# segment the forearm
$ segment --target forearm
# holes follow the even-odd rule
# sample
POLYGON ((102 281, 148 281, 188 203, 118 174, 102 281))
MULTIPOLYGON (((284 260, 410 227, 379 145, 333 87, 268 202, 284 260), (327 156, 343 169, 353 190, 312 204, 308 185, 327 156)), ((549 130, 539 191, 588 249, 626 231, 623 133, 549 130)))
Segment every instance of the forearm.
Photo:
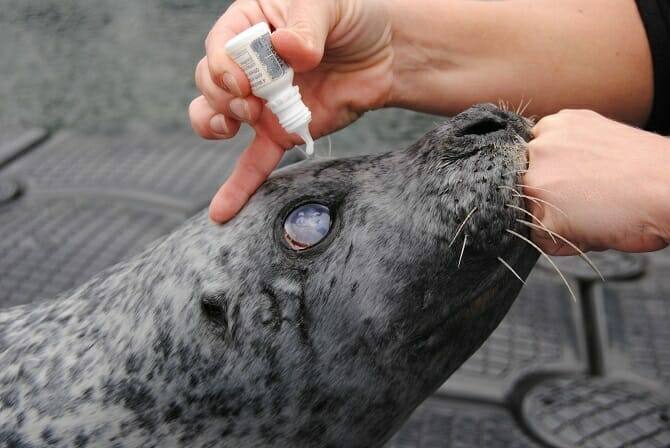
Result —
POLYGON ((617 120, 637 125, 645 124, 651 110, 653 94, 653 81, 651 57, 646 35, 633 0, 517 0, 495 1, 451 0, 393 0, 390 4, 393 19, 394 65, 394 84, 388 105, 443 114, 453 114, 474 103, 506 101, 515 107, 522 102, 531 101, 526 114, 544 116, 565 108, 581 108, 592 109, 617 120))

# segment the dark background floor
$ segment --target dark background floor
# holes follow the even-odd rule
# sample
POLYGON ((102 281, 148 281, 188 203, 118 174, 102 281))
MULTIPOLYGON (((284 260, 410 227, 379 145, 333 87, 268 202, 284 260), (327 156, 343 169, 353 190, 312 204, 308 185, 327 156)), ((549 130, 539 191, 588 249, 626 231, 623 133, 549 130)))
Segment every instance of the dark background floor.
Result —
MULTIPOLYGON (((185 108, 195 92, 191 72, 201 53, 203 37, 224 6, 212 0, 100 0, 0 0, 0 236, 0 307, 55 298, 59 293, 80 283, 103 268, 135 253, 203 207, 228 171, 249 134, 227 143, 202 142, 190 133, 185 108)), ((592 255, 609 280, 599 284, 579 260, 570 258, 558 260, 579 296, 576 304, 546 264, 540 263, 508 316, 487 342, 433 397, 423 404, 388 446, 393 448, 554 446, 559 447, 670 447, 670 251, 648 255, 596 254, 592 255)), ((430 128, 438 118, 396 110, 372 113, 333 138, 333 155, 378 151, 406 145, 430 128)))

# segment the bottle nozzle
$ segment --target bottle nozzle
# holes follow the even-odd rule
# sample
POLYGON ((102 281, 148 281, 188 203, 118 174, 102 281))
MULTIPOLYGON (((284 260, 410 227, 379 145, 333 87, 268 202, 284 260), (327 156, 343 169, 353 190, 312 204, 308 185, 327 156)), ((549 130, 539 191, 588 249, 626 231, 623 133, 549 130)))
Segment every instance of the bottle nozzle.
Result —
POLYGON ((305 150, 308 156, 312 156, 314 153, 314 141, 310 133, 307 123, 297 129, 296 132, 305 142, 305 150))

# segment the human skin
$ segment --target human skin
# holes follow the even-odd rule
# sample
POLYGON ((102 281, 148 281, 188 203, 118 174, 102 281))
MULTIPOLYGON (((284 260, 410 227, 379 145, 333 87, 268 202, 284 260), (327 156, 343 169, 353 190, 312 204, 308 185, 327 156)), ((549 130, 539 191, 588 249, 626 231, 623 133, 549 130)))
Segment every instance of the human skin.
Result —
MULTIPOLYGON (((668 241, 666 225, 647 221, 647 217, 668 216, 657 210, 640 211, 639 206, 659 206, 655 200, 625 201, 620 186, 607 184, 607 177, 600 177, 596 195, 587 194, 589 176, 582 176, 582 190, 574 189, 573 168, 581 162, 574 159, 586 145, 592 144, 593 163, 589 167, 600 172, 617 172, 625 147, 637 146, 640 137, 651 147, 667 145, 665 140, 591 114, 588 121, 594 128, 590 138, 577 139, 585 131, 578 119, 565 119, 578 115, 586 120, 587 113, 568 112, 548 117, 565 108, 591 109, 607 117, 638 126, 646 123, 652 106, 653 90, 652 60, 645 32, 633 0, 511 0, 500 2, 461 0, 330 0, 238 0, 224 13, 207 36, 205 57, 196 68, 196 83, 203 95, 193 101, 188 111, 195 131, 204 138, 230 138, 236 134, 242 121, 251 124, 257 136, 241 156, 235 170, 211 201, 210 217, 220 223, 232 218, 276 166, 285 150, 302 141, 296 136, 287 135, 260 99, 252 97, 246 76, 224 52, 226 40, 255 23, 267 20, 276 30, 271 37, 277 52, 298 71, 295 80, 314 116, 309 131, 317 138, 350 124, 368 110, 392 106, 452 116, 474 103, 504 101, 512 105, 527 104, 526 115, 542 116, 529 149, 530 165, 522 180, 524 194, 542 199, 541 189, 550 189, 553 202, 560 198, 565 219, 557 217, 543 201, 527 201, 528 208, 547 226, 584 249, 656 250, 668 241), (610 151, 611 140, 597 132, 608 132, 620 125, 630 132, 620 131, 620 152, 610 151), (564 135, 561 147, 570 146, 574 151, 551 151, 557 147, 556 135, 564 135), (629 209, 617 211, 604 204, 617 204, 629 209), (628 218, 618 226, 611 224, 622 217, 628 218)), ((570 246, 556 244, 540 231, 533 231, 533 240, 549 253, 566 254, 574 252, 570 246)), ((641 165, 659 165, 667 150, 656 149, 640 153, 641 165)), ((629 184, 639 182, 642 173, 626 170, 630 178, 616 180, 629 184)))
MULTIPOLYGON (((629 252, 641 252, 659 250, 670 244, 670 139, 611 120, 589 110, 564 110, 540 120, 533 129, 535 137, 528 145, 529 169, 519 187, 527 195, 553 204, 549 207, 538 201, 526 200, 527 207, 545 226, 572 241, 583 251, 613 249, 629 252)), ((556 255, 571 255, 578 251, 556 237, 557 245, 545 230, 533 226, 530 236, 545 252, 556 255)))

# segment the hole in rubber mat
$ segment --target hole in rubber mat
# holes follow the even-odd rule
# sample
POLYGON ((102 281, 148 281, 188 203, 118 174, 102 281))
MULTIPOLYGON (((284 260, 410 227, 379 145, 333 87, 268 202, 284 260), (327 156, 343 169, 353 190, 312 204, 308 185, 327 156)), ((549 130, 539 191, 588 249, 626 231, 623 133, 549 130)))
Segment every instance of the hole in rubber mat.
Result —
POLYGON ((0 205, 4 204, 18 198, 21 193, 21 187, 17 182, 12 179, 8 178, 0 178, 0 205))

